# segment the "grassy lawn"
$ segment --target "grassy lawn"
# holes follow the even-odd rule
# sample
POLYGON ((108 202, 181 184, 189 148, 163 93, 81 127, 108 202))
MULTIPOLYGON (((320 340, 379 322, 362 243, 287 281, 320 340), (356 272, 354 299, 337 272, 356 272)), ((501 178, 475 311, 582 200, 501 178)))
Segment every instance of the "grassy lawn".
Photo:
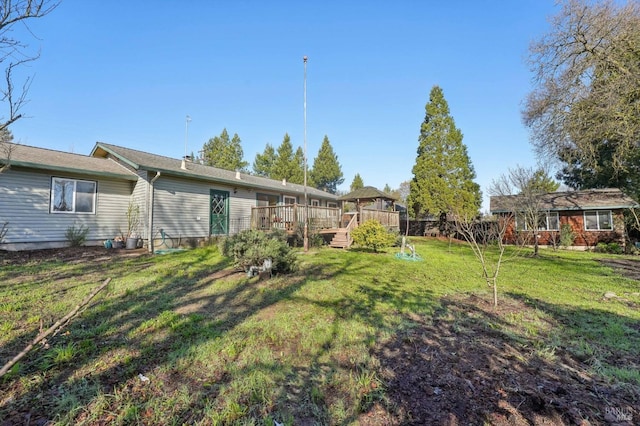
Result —
MULTIPOLYGON (((504 264, 499 280, 500 309, 490 308, 491 293, 484 283, 473 254, 465 245, 414 239, 422 263, 395 259, 396 248, 380 254, 324 248, 300 255, 300 272, 262 281, 234 271, 214 246, 162 256, 79 258, 75 261, 46 260, 3 263, 0 254, 0 365, 21 351, 38 333, 60 319, 106 278, 113 278, 109 286, 61 330, 27 355, 0 382, 0 418, 16 424, 42 424, 46 419, 56 424, 275 424, 384 424, 419 423, 420 408, 411 408, 398 389, 409 380, 399 380, 399 372, 447 361, 456 374, 447 382, 432 382, 425 391, 436 404, 463 373, 470 390, 486 389, 487 412, 476 415, 482 422, 500 424, 500 409, 535 425, 537 418, 553 419, 562 410, 547 403, 538 411, 535 396, 546 392, 539 383, 501 383, 496 376, 521 371, 549 382, 567 377, 590 384, 602 398, 590 402, 578 400, 579 414, 596 424, 619 411, 639 421, 640 357, 640 285, 599 262, 606 254, 543 250, 538 258, 512 257, 504 264), (614 292, 617 297, 604 298, 606 292, 614 292)), ((450 408, 462 421, 471 408, 450 408)))

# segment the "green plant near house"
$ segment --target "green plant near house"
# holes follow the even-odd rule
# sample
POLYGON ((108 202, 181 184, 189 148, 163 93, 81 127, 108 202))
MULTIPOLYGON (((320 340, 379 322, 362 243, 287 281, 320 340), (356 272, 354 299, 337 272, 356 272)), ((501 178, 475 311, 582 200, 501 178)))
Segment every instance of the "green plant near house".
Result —
POLYGON ((67 241, 71 247, 79 247, 85 244, 89 230, 88 226, 82 225, 78 226, 74 225, 67 228, 65 233, 65 237, 67 241))
POLYGON ((396 241, 396 234, 385 228, 379 221, 372 219, 366 221, 351 232, 351 235, 355 244, 360 247, 366 248, 378 252, 380 249, 392 246, 396 241))
POLYGON ((0 226, 0 243, 2 243, 9 229, 9 222, 7 221, 0 226))
POLYGON ((133 202, 130 202, 127 208, 126 217, 127 215, 127 233, 126 237, 138 237, 139 227, 141 223, 141 218, 140 209, 139 205, 133 202))
POLYGON ((562 224, 560 228, 560 246, 565 247, 569 247, 573 245, 575 240, 575 235, 572 228, 569 224, 562 224))
POLYGON ((595 252, 604 253, 618 254, 622 254, 623 253, 623 249, 621 245, 620 244, 615 242, 607 243, 599 242, 594 249, 595 252))
POLYGON ((275 273, 286 273, 294 271, 297 267, 296 256, 293 250, 287 243, 287 237, 284 231, 274 229, 270 232, 266 232, 255 230, 247 230, 225 239, 220 245, 220 250, 223 255, 228 257, 232 257, 236 266, 248 271, 251 266, 261 266, 266 259, 271 259, 272 263, 272 271, 275 273))

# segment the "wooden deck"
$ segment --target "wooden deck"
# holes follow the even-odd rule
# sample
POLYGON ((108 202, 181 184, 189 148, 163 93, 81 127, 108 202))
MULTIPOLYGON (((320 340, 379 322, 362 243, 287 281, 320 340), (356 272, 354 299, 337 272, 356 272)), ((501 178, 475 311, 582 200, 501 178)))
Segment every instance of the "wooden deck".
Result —
MULTIPOLYGON (((252 208, 251 225, 251 229, 265 230, 269 230, 273 228, 279 228, 291 233, 296 232, 296 228, 303 225, 305 216, 305 209, 304 205, 294 204, 289 205, 261 206, 252 208)), ((324 229, 337 228, 340 226, 340 209, 336 208, 313 206, 307 206, 308 221, 310 230, 317 231, 324 229)))
MULTIPOLYGON (((375 219, 388 228, 399 230, 399 213, 391 211, 373 210, 364 209, 360 212, 347 212, 343 214, 341 209, 328 207, 308 206, 306 214, 308 215, 309 231, 325 235, 333 235, 329 246, 339 248, 347 248, 354 242, 350 234, 359 224, 367 220, 375 219)), ((284 230, 290 234, 297 232, 304 225, 305 206, 297 204, 289 205, 261 206, 252 208, 251 223, 251 228, 266 231, 275 228, 284 230)))

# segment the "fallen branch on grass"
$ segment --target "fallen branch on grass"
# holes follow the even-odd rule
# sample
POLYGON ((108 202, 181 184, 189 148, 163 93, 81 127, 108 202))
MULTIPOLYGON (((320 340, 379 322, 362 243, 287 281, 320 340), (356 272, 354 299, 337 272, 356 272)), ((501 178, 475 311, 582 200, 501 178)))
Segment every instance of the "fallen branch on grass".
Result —
POLYGON ((0 378, 6 374, 9 370, 14 365, 22 358, 37 344, 63 324, 74 316, 79 310, 90 302, 93 297, 94 297, 109 284, 112 278, 107 278, 102 284, 83 299, 81 303, 77 305, 74 309, 46 330, 40 333, 25 349, 4 365, 0 371, 0 378))

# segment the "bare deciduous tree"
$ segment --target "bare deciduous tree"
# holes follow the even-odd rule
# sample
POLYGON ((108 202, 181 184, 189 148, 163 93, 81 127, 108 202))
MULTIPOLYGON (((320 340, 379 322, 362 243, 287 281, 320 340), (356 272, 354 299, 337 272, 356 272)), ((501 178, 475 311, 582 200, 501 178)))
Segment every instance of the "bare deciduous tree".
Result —
POLYGON ((501 209, 515 215, 516 231, 520 232, 519 236, 523 238, 518 242, 523 245, 534 244, 534 255, 538 255, 538 240, 537 235, 541 220, 545 218, 547 213, 543 208, 542 201, 544 194, 548 192, 539 182, 541 175, 546 175, 546 171, 541 169, 527 168, 516 166, 492 182, 489 191, 490 195, 499 197, 501 209))
POLYGON ((613 0, 594 2, 587 0, 564 0, 562 10, 552 21, 552 31, 530 46, 530 65, 535 77, 535 87, 528 97, 523 113, 524 122, 531 129, 533 143, 539 154, 568 163, 576 160, 588 167, 599 168, 598 155, 603 145, 612 151, 612 168, 623 171, 637 149, 640 137, 640 4, 635 0, 623 4, 613 0))
POLYGON ((506 247, 504 241, 505 234, 511 221, 513 220, 513 214, 507 213, 503 215, 495 216, 488 219, 477 219, 479 218, 463 215, 457 215, 455 221, 456 232, 464 238, 472 250, 482 269, 482 275, 486 282, 492 289, 494 306, 498 306, 498 289, 497 280, 502 264, 505 259, 505 253, 506 247))
MULTIPOLYGON (((3 104, 3 109, 0 115, 0 133, 8 130, 9 126, 23 117, 21 111, 27 101, 27 95, 32 79, 28 77, 20 83, 16 83, 14 76, 17 69, 29 62, 36 60, 39 56, 39 52, 31 52, 26 42, 14 37, 14 27, 19 24, 27 25, 29 21, 38 18, 44 17, 57 7, 60 1, 54 0, 0 0, 0 65, 4 67, 4 80, 0 85, 0 99, 3 104)), ((3 138, 0 142, 0 173, 9 167, 13 144, 3 138)))

